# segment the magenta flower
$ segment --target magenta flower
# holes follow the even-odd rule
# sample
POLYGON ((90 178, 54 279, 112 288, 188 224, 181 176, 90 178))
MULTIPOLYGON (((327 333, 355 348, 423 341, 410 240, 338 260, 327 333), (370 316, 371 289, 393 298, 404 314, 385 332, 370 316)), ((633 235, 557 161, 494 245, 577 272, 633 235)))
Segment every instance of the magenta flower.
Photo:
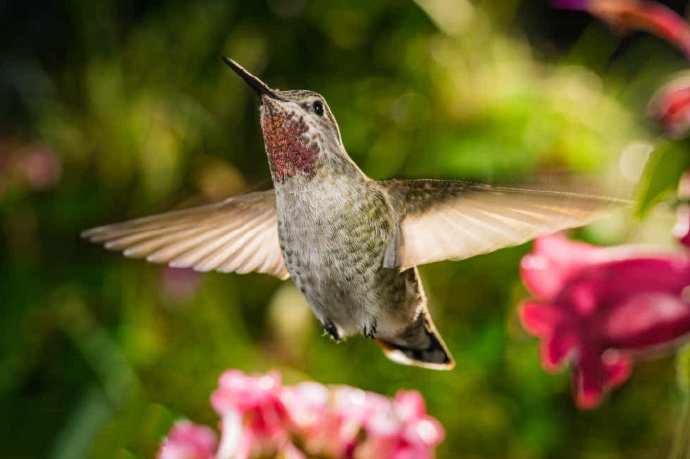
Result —
POLYGON ((222 418, 223 441, 221 443, 220 452, 229 457, 248 458, 253 450, 258 450, 268 454, 283 446, 287 439, 285 424, 287 420, 287 414, 281 398, 282 389, 280 376, 276 371, 263 375, 246 375, 238 370, 229 370, 222 374, 219 381, 219 388, 211 395, 211 403, 215 410, 222 418))
POLYGON ((422 459, 431 459, 436 445, 440 444, 444 438, 444 431, 437 420, 427 415, 423 398, 417 391, 400 391, 396 395, 392 404, 388 404, 370 415, 365 422, 365 430, 369 438, 358 448, 356 457, 361 458, 422 459))
POLYGON ((167 437, 163 440, 157 456, 160 459, 214 459, 217 447, 217 440, 215 432, 208 427, 201 425, 195 424, 189 421, 180 421, 175 423, 167 437))
POLYGON ((664 5, 654 2, 638 0, 555 0, 554 5, 559 8, 587 11, 610 25, 613 29, 624 30, 644 30, 660 37, 675 45, 683 51, 686 56, 690 59, 690 28, 683 18, 664 5))
POLYGON ((393 400, 380 395, 348 386, 327 387, 311 381, 292 386, 282 386, 279 375, 275 372, 264 375, 248 375, 236 370, 230 370, 221 375, 219 387, 212 395, 211 402, 221 417, 221 444, 216 448, 215 437, 203 443, 203 449, 197 447, 196 426, 190 423, 177 423, 159 450, 159 459, 204 459, 212 457, 219 459, 244 459, 252 457, 279 457, 287 459, 303 459, 310 457, 341 459, 432 459, 436 446, 444 439, 444 431, 438 421, 427 415, 422 396, 416 392, 398 392, 393 400))
POLYGON ((330 394, 328 389, 321 384, 313 382, 304 382, 291 387, 285 387, 281 395, 281 399, 287 411, 293 429, 302 432, 308 437, 314 437, 318 435, 319 431, 323 430, 327 412, 330 394))
POLYGON ((390 401, 381 395, 348 386, 338 386, 333 389, 333 398, 329 415, 329 425, 338 440, 340 450, 333 451, 336 458, 345 455, 352 455, 357 439, 358 434, 364 429, 366 421, 377 414, 388 416, 393 414, 389 411, 390 401))
POLYGON ((649 105, 651 116, 669 137, 674 138, 679 138, 684 136, 690 128, 690 76, 684 74, 684 76, 676 78, 656 92, 649 105))
POLYGON ((426 414, 423 398, 416 392, 399 392, 393 401, 380 395, 348 386, 337 386, 330 390, 317 383, 303 383, 291 388, 286 388, 283 399, 295 427, 294 432, 306 439, 305 448, 310 454, 336 458, 346 457, 365 458, 432 458, 435 447, 444 439, 444 430, 438 422, 426 414), (366 434, 363 442, 362 433, 366 434))
POLYGON ((542 237, 536 241, 534 251, 522 259, 521 272, 524 283, 535 299, 523 302, 520 308, 520 317, 524 327, 531 333, 543 340, 541 346, 541 362, 546 370, 553 371, 567 361, 572 365, 577 405, 581 408, 591 408, 597 406, 606 392, 624 382, 629 377, 633 357, 649 350, 670 347, 690 332, 690 307, 686 288, 690 283, 690 260, 685 254, 667 253, 645 253, 629 248, 600 248, 568 240, 561 235, 542 237))
POLYGON ((679 182, 678 193, 679 200, 685 201, 678 207, 677 212, 676 223, 673 229, 673 234, 683 246, 690 248, 690 173, 686 172, 679 182))

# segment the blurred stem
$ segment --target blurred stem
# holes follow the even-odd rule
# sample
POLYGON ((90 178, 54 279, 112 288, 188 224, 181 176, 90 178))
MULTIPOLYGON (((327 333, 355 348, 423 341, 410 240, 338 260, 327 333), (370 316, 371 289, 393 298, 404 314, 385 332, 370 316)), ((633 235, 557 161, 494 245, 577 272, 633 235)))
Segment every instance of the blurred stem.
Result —
POLYGON ((677 359, 677 379, 682 399, 676 430, 669 459, 690 459, 690 344, 684 346, 678 354, 677 359))

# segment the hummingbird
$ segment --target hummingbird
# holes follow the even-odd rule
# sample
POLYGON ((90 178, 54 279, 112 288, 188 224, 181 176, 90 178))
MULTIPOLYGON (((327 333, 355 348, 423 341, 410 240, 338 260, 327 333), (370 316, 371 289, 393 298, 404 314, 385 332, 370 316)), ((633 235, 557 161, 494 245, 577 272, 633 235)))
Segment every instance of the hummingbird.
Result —
POLYGON ((280 90, 272 88, 230 58, 222 59, 260 98, 260 120, 273 189, 234 196, 218 203, 141 218, 86 230, 81 234, 93 242, 104 243, 107 249, 124 251, 124 255, 180 268, 190 267, 203 272, 268 273, 282 279, 291 278, 306 299, 325 332, 337 341, 359 333, 378 342, 388 358, 395 362, 439 370, 453 369, 454 361, 430 314, 417 266, 444 260, 459 260, 526 242, 537 236, 586 224, 621 201, 611 198, 572 193, 493 186, 461 180, 399 179, 379 181, 368 178, 346 153, 338 125, 324 97, 310 90, 280 90))

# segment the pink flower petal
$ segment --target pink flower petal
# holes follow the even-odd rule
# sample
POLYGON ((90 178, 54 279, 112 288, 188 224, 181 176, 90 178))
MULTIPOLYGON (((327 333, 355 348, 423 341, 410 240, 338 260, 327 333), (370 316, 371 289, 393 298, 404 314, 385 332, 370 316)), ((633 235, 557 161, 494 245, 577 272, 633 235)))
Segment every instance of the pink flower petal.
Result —
POLYGON ((187 421, 180 421, 174 424, 167 437, 162 443, 159 451, 157 455, 158 459, 211 459, 215 457, 217 445, 217 440, 215 432, 207 426, 200 425, 187 421))
POLYGON ((426 449, 419 448, 414 445, 400 445, 392 452, 388 459, 433 459, 434 456, 432 452, 426 449))
POLYGON ((293 387, 285 388, 281 394, 281 398, 286 408, 289 417, 295 429, 305 436, 311 436, 317 434, 319 430, 324 428, 325 418, 327 414, 329 394, 328 389, 321 384, 310 382, 304 382, 293 387))
POLYGON ((643 255, 619 260, 597 267, 597 276, 605 288, 603 294, 602 300, 609 307, 615 306, 625 298, 636 294, 653 292, 666 293, 679 296, 684 288, 690 284, 690 258, 684 254, 666 253, 647 256, 643 255))
POLYGON ((220 423, 222 434, 220 444, 218 448, 218 457, 223 458, 235 457, 240 458, 248 456, 251 449, 251 439, 247 438, 243 430, 241 414, 237 411, 229 410, 224 413, 220 423))
POLYGON ((652 118, 665 132, 669 137, 676 138, 680 138, 684 136, 690 128, 690 78, 687 74, 682 76, 675 78, 669 83, 665 85, 656 92, 649 103, 649 110, 652 118))
POLYGON ((240 371, 231 370, 223 373, 219 380, 219 388, 211 395, 211 402, 215 410, 225 419, 240 416, 242 420, 242 433, 237 457, 245 457, 253 451, 274 451, 279 445, 283 444, 288 435, 288 417, 281 398, 282 387, 279 373, 273 372, 263 375, 247 375, 240 371))
POLYGON ((388 413, 384 412, 378 411, 367 418, 365 425, 366 434, 366 441, 361 445, 356 448, 357 456, 365 458, 372 457, 390 457, 391 453, 399 442, 399 437, 401 432, 402 424, 394 415, 391 409, 388 413))
POLYGON ((382 438, 386 439, 391 438, 395 438, 400 430, 402 425, 401 421, 395 416, 392 410, 386 411, 377 411, 368 416, 365 422, 365 428, 370 437, 377 438, 382 438))
POLYGON ((293 444, 288 442, 281 452, 284 459, 307 459, 307 455, 293 444))
POLYGON ((690 29, 684 19, 667 7, 659 3, 639 0, 584 0, 580 1, 570 0, 558 2, 554 6, 565 8, 585 10, 609 24, 613 28, 625 30, 644 30, 665 39, 679 48, 690 58, 690 29))
POLYGON ((686 247, 690 247, 690 206, 686 205, 680 205, 677 210, 677 218, 676 223, 673 229, 673 235, 677 238, 680 243, 686 247))
POLYGON ((597 355, 584 354, 574 369, 574 379, 576 394, 576 403, 579 408, 584 409, 590 409, 599 405, 603 396, 605 388, 605 375, 603 371, 602 365, 597 355))
POLYGON ((420 393, 416 391, 398 391, 395 395, 394 400, 395 406, 399 416, 404 420, 417 419, 425 415, 426 411, 424 399, 420 393))
POLYGON ((545 370, 553 372, 559 369, 559 368, 567 358, 577 353, 580 345, 577 335, 570 330, 563 330, 558 333, 553 334, 550 338, 544 339, 540 348, 541 360, 542 365, 545 370))
POLYGON ((445 431, 439 422, 435 419, 428 416, 423 417, 406 426, 403 435, 407 443, 423 446, 428 449, 430 447, 434 447, 442 442, 445 437, 445 431))
POLYGON ((624 383, 630 376, 632 369, 632 363, 630 358, 615 350, 609 349, 602 356, 602 362, 606 376, 608 386, 612 388, 616 387, 624 383))
MULTIPOLYGON (((678 189, 678 198, 686 203, 678 205, 676 223, 673 229, 673 234, 683 246, 690 248, 690 204, 688 204, 690 201, 690 173, 686 172, 679 182, 678 189)), ((688 119, 690 120, 690 108, 686 114, 688 119)), ((687 83, 690 87, 690 76, 687 79, 687 83)), ((689 122, 687 127, 690 128, 690 121, 689 122)))
POLYGON ((363 428, 364 421, 375 408, 375 406, 382 407, 386 405, 385 398, 378 396, 381 400, 360 389, 348 386, 337 386, 331 389, 331 398, 325 428, 320 436, 327 436, 318 439, 320 444, 325 445, 330 456, 341 457, 355 447, 357 437, 363 428))
POLYGON ((645 348, 674 343, 674 341, 690 332, 690 305, 681 300, 680 296, 666 293, 649 292, 637 294, 626 299, 607 316, 605 325, 607 338, 618 348, 633 350, 644 350, 645 348))
MULTIPOLYGON (((599 299, 601 289, 599 288, 601 283, 599 279, 595 277, 594 279, 581 278, 570 283, 564 291, 567 292, 567 300, 572 310, 577 316, 584 317, 592 315, 600 307, 599 299)), ((592 269, 591 272, 597 272, 592 269)))
POLYGON ((277 373, 273 372, 263 375, 254 376, 246 375, 242 372, 237 370, 231 370, 223 373, 220 378, 219 383, 219 388, 212 396, 212 402, 215 409, 220 413, 226 407, 243 411, 274 399, 279 396, 281 388, 280 377, 277 373))
POLYGON ((602 249, 583 243, 570 241, 561 235, 556 234, 536 239, 534 243, 534 251, 521 260, 521 275, 524 283, 528 290, 538 298, 551 301, 562 288, 569 276, 598 256, 602 249))
POLYGON ((281 388, 279 375, 272 373, 256 376, 249 376, 237 370, 231 370, 223 373, 220 378, 219 383, 219 387, 212 395, 211 400, 212 404, 217 412, 222 415, 224 411, 230 409, 242 412, 249 410, 268 404, 272 404, 279 403, 279 399, 281 388))
POLYGON ((558 307, 547 305, 532 301, 523 301, 519 307, 519 316, 522 326, 533 335, 542 338, 547 338, 553 335, 555 330, 562 322, 564 318, 564 312, 558 307))
POLYGON ((631 371, 631 363, 628 357, 614 350, 608 350, 600 358, 591 352, 585 352, 574 370, 575 376, 576 404, 582 409, 589 409, 597 407, 601 402, 605 394, 611 389, 620 385, 628 379, 631 371))

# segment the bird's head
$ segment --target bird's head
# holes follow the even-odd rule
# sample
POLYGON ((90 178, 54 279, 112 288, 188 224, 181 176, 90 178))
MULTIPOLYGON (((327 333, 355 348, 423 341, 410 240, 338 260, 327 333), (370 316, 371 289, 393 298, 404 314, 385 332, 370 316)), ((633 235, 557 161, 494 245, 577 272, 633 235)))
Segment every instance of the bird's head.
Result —
POLYGON ((274 181, 281 183, 292 177, 313 178, 321 167, 327 164, 335 165, 350 162, 344 149, 338 125, 323 96, 315 92, 306 90, 289 90, 283 91, 271 88, 261 80, 250 73, 232 59, 223 58, 224 62, 236 72, 261 98, 261 125, 270 166, 274 181))

